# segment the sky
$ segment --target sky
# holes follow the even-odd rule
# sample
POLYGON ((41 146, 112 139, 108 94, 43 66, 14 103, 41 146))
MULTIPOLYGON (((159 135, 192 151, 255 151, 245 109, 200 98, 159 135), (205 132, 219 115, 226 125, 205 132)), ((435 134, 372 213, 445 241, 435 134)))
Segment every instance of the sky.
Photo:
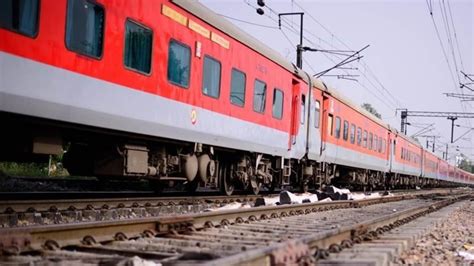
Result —
MULTIPOLYGON (((293 12, 304 12, 304 36, 303 45, 322 50, 334 50, 355 51, 371 45, 361 53, 363 59, 345 66, 353 69, 339 69, 331 71, 327 75, 357 75, 344 77, 358 80, 341 79, 336 76, 322 76, 322 80, 342 93, 356 104, 369 103, 381 114, 383 119, 398 129, 400 128, 400 112, 395 113, 397 108, 405 108, 411 111, 474 112, 474 102, 461 102, 458 98, 447 97, 444 93, 469 93, 468 88, 459 89, 459 83, 470 83, 459 71, 474 75, 474 0, 321 0, 265 0, 264 15, 256 14, 257 0, 198 0, 203 4, 257 39, 270 46, 290 61, 295 62, 296 46, 299 42, 299 16, 283 16, 282 29, 278 29, 278 13, 293 12)), ((451 121, 444 118, 409 117, 408 136, 433 123, 432 130, 422 135, 440 136, 436 140, 437 153, 440 157, 451 137, 451 121)), ((466 133, 466 135, 453 144, 449 144, 448 151, 451 161, 455 160, 457 154, 462 153, 474 160, 474 130, 469 129, 474 126, 474 119, 458 119, 455 124, 454 140, 466 133)), ((319 52, 303 52, 303 69, 310 73, 314 74, 331 67, 343 60, 345 56, 319 52)), ((426 137, 419 137, 420 143, 426 147, 426 137)), ((474 84, 469 86, 474 89, 474 84)))

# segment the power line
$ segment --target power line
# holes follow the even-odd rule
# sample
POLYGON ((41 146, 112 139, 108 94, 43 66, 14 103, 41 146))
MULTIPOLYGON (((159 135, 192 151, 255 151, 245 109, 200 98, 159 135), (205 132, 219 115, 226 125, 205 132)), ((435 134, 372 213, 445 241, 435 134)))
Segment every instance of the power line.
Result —
MULTIPOLYGON (((390 109, 395 109, 396 105, 392 105, 392 103, 385 102, 385 99, 380 97, 366 86, 364 84, 357 80, 358 84, 390 109)), ((299 35, 298 30, 294 28, 292 24, 283 16, 280 21, 284 22, 280 25, 284 28, 297 35, 299 35)), ((279 13, 266 4, 265 6, 271 12, 269 13, 277 15, 279 13)), ((312 46, 321 47, 316 44, 311 40, 306 37, 303 37, 305 41, 309 42, 312 46)), ((282 33, 287 41, 294 46, 291 41, 287 34, 282 30, 282 33)), ((324 53, 323 54, 327 59, 336 64, 334 60, 324 53)), ((266 15, 267 17, 276 22, 278 21, 269 15, 266 15)), ((307 63, 310 68, 315 72, 316 72, 311 64, 307 63)), ((249 2, 244 0, 246 4, 254 8, 249 2)), ((379 89, 372 83, 370 84, 377 90, 379 89)), ((371 81, 367 77, 366 78, 370 83, 371 81)), ((348 74, 347 70, 343 70, 348 74)), ((306 29, 304 32, 308 32, 306 29)), ((310 34, 313 35, 315 34, 310 34)))
POLYGON ((465 70, 464 69, 464 67, 462 58, 459 47, 459 44, 456 31, 454 22, 453 17, 449 0, 447 0, 449 13, 450 14, 450 18, 454 34, 454 36, 457 48, 458 54, 460 61, 461 65, 461 69, 465 70))
POLYGON ((443 43, 437 26, 433 15, 432 8, 431 10, 429 6, 430 14, 430 16, 436 32, 437 37, 440 43, 445 60, 448 66, 449 71, 451 75, 451 77, 455 87, 457 87, 456 80, 455 82, 454 76, 452 72, 451 66, 448 59, 443 43))
MULTIPOLYGON (((455 83, 455 88, 458 90, 463 94, 464 92, 464 87, 471 89, 470 87, 465 86, 465 84, 461 83, 461 80, 459 76, 460 72, 457 61, 455 53, 455 50, 448 17, 448 12, 446 7, 445 0, 442 0, 442 2, 440 2, 440 8, 442 16, 442 19, 444 23, 445 31, 447 36, 447 40, 448 48, 450 48, 453 61, 454 68, 455 70, 456 76, 458 80, 459 88, 455 83)), ((461 106, 464 112, 466 112, 466 110, 465 101, 461 100, 461 106)), ((451 21, 454 28, 454 25, 453 20, 451 20, 451 21)), ((460 52, 458 49, 458 53, 460 56, 460 52)), ((451 19, 452 19, 452 12, 451 15, 451 19)), ((467 122, 470 124, 470 121, 467 122)), ((449 1, 448 4, 449 6, 449 1)))
POLYGON ((442 0, 440 7, 442 15, 442 19, 444 23, 445 32, 447 36, 448 43, 453 59, 453 64, 455 69, 456 77, 458 78, 458 82, 460 85, 459 70, 457 64, 456 55, 455 57, 453 42, 451 36, 451 32, 448 20, 447 10, 446 7, 445 2, 446 1, 442 0))
MULTIPOLYGON (((388 98, 382 98, 380 97, 366 86, 366 85, 359 81, 357 81, 360 86, 366 90, 372 95, 385 105, 387 107, 392 110, 392 109, 396 109, 397 105, 399 105, 400 102, 384 87, 383 87, 388 93, 390 97, 388 98), (388 102, 385 99, 391 100, 388 102)), ((368 83, 383 97, 385 97, 384 93, 381 92, 381 91, 372 81, 365 73, 358 69, 357 69, 365 78, 368 83)), ((316 44, 309 39, 305 37, 304 39, 309 42, 312 46, 321 47, 320 46, 316 44)), ((333 60, 333 59, 328 56, 324 54, 324 55, 327 59, 335 64, 337 63, 333 60)), ((311 14, 303 8, 295 2, 297 6, 307 13, 311 14)), ((329 45, 335 49, 339 49, 333 45, 329 45)), ((380 83, 381 84, 380 80, 376 79, 376 82, 380 83)), ((335 57, 340 58, 341 58, 341 56, 335 55, 335 57)), ((364 67, 365 69, 367 65, 366 64, 362 66, 364 67)), ((349 72, 345 71, 343 71, 347 74, 349 74, 349 72)), ((315 18, 311 15, 310 14, 310 18, 313 17, 314 20, 315 18)), ((349 49, 350 49, 346 44, 345 46, 349 49)), ((325 30, 329 31, 326 27, 325 30)), ((374 76, 376 75, 372 73, 373 77, 374 76)), ((322 24, 318 22, 321 26, 322 24)), ((331 33, 331 34, 335 36, 335 35, 331 33)))
MULTIPOLYGON (((401 102, 397 99, 393 95, 380 81, 366 63, 365 63, 363 59, 362 62, 359 62, 369 74, 373 75, 372 76, 375 80, 381 87, 391 99, 396 104, 394 105, 398 107, 402 106, 401 102)), ((307 12, 302 6, 295 1, 293 1, 295 4, 297 6, 303 11, 308 14, 309 17, 317 24, 322 28, 335 39, 341 43, 345 48, 350 49, 348 45, 346 44, 326 27, 314 17, 311 13, 312 12, 307 12)), ((367 77, 365 73, 359 70, 359 71, 371 84, 373 86, 378 90, 380 90, 370 81, 369 77, 367 77)), ((329 43, 325 41, 327 43, 332 47, 337 49, 336 47, 329 43)))
POLYGON ((229 19, 243 23, 249 24, 252 25, 261 27, 274 29, 278 29, 278 27, 274 26, 265 25, 257 23, 244 20, 232 17, 223 14, 219 14, 218 12, 218 16, 219 15, 228 19, 229 19))
MULTIPOLYGON (((360 81, 356 80, 356 81, 360 86, 366 90, 373 96, 390 109, 395 109, 397 104, 393 105, 391 104, 393 103, 386 102, 385 99, 380 97, 366 86, 362 83, 360 81)), ((293 28, 291 24, 284 18, 282 18, 282 22, 286 23, 281 25, 291 32, 298 35, 297 29, 293 28)), ((312 46, 320 47, 309 39, 305 37, 304 36, 304 40, 308 41, 312 46)), ((324 53, 322 54, 329 60, 335 64, 337 64, 334 60, 324 53)), ((377 91, 378 89, 370 80, 370 79, 366 78, 377 91)), ((269 7, 268 7, 274 14, 278 14, 277 12, 269 7)), ((285 37, 288 41, 290 39, 289 38, 285 33, 285 37)), ((314 70, 311 65, 309 65, 312 70, 314 71, 314 70)), ((346 71, 348 70, 343 71, 347 74, 350 74, 346 71)), ((270 17, 272 20, 276 21, 274 19, 270 17)), ((335 56, 338 57, 340 56, 335 56)))

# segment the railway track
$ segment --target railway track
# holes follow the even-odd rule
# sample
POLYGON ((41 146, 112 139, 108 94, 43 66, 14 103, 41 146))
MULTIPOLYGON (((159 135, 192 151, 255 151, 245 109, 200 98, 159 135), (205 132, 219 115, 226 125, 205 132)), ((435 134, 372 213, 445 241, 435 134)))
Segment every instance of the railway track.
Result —
POLYGON ((10 200, 0 201, 0 227, 7 227, 26 226, 36 224, 44 225, 49 224, 80 222, 122 219, 129 219, 143 217, 151 217, 201 212, 211 209, 222 207, 229 204, 253 204, 258 197, 254 195, 212 196, 207 196, 203 195, 197 196, 159 197, 132 197, 120 198, 116 197, 112 198, 70 199, 25 200, 10 200))
MULTIPOLYGON (((82 192, 84 193, 74 193, 68 196, 77 198, 64 198, 62 193, 54 193, 48 194, 49 198, 42 200, 0 200, 0 227, 6 227, 27 226, 36 224, 40 225, 79 222, 137 218, 142 217, 151 217, 202 212, 211 209, 221 208, 232 203, 236 208, 239 203, 247 207, 255 205, 255 201, 261 197, 273 197, 278 196, 270 194, 257 196, 253 195, 239 195, 225 196, 200 193, 194 196, 169 196, 161 197, 151 196, 143 197, 141 193, 127 193, 101 194, 82 192), (94 198, 83 198, 89 196, 94 198)), ((416 196, 428 193, 446 193, 451 190, 441 189, 425 191, 417 191, 416 196)), ((393 195, 404 195, 408 194, 415 195, 413 191, 396 191, 393 195)), ((30 193, 21 193, 24 198, 31 198, 30 193)))
POLYGON ((335 252, 348 247, 357 242, 372 238, 412 219, 466 197, 470 194, 454 193, 450 195, 436 193, 421 195, 404 195, 355 201, 339 201, 260 207, 244 209, 139 219, 99 221, 94 222, 0 229, 2 239, 3 262, 45 262, 52 261, 88 263, 116 263, 132 260, 144 260, 158 262, 167 265, 197 263, 224 265, 247 263, 271 264, 300 262, 305 261, 310 262, 327 256, 328 252, 335 252), (13 253, 17 256, 5 256, 13 253))

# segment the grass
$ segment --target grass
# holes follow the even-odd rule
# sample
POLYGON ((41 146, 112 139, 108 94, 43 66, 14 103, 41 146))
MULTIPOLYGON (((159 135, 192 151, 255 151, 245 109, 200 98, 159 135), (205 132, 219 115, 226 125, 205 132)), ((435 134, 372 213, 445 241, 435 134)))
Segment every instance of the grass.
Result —
MULTIPOLYGON (((27 163, 5 162, 0 162, 0 173, 5 176, 10 176, 33 177, 48 177, 48 163, 27 163)), ((69 175, 66 170, 61 167, 55 167, 55 170, 51 172, 49 176, 67 176, 69 175)))

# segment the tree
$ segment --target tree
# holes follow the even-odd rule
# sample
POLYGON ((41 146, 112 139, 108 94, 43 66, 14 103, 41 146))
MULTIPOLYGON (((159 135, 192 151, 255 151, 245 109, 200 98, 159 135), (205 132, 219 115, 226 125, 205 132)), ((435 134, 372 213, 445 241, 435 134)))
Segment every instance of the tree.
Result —
POLYGON ((474 168, 471 162, 468 157, 463 154, 461 154, 459 160, 458 167, 461 169, 465 170, 465 171, 473 173, 474 168))
POLYGON ((371 104, 367 103, 363 103, 361 106, 361 107, 369 112, 375 116, 380 119, 382 118, 381 114, 377 112, 377 111, 371 104))

